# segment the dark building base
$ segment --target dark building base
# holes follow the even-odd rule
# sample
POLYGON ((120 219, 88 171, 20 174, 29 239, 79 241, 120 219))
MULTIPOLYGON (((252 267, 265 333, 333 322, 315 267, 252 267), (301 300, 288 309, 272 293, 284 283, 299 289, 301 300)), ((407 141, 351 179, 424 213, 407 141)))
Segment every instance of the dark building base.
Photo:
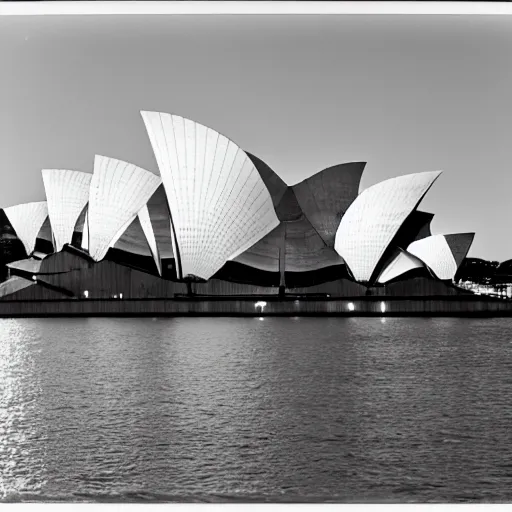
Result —
POLYGON ((292 297, 282 298, 263 296, 242 297, 215 297, 160 299, 71 299, 66 298, 50 300, 1 300, 0 305, 0 317, 13 317, 120 316, 144 316, 148 317, 167 316, 252 316, 256 317, 277 316, 371 316, 378 317, 407 316, 500 317, 512 316, 512 301, 500 299, 486 298, 481 296, 412 298, 402 297, 354 297, 326 299, 325 297, 312 297, 297 299, 292 297), (385 304, 385 313, 380 309, 385 304))

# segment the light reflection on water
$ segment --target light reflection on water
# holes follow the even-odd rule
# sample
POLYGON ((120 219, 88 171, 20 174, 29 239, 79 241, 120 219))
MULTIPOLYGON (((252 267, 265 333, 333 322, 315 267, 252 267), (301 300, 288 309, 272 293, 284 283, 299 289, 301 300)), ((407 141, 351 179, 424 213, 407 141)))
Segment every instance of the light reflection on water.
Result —
POLYGON ((46 319, 0 320, 0 495, 3 500, 168 501, 262 500, 281 501, 510 501, 512 402, 512 320, 368 318, 268 318, 262 322, 252 318, 136 319, 46 319))
POLYGON ((6 320, 1 323, 0 340, 0 464, 1 469, 0 484, 0 496, 4 499, 9 498, 9 492, 23 492, 29 488, 33 493, 39 491, 45 483, 44 476, 44 453, 36 449, 40 435, 38 422, 35 421, 38 400, 41 395, 41 389, 36 367, 36 361, 39 350, 37 346, 38 336, 33 324, 24 325, 17 320, 6 320))

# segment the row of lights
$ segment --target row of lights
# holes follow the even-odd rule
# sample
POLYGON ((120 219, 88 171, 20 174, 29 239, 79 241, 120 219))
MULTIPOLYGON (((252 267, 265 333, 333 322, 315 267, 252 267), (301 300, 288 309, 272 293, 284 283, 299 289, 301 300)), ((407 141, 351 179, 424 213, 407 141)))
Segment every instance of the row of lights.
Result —
MULTIPOLYGON (((265 307, 267 306, 267 302, 265 301, 259 301, 255 303, 255 307, 256 309, 260 308, 260 312, 263 312, 265 307)), ((380 304, 380 309, 382 313, 385 313, 387 308, 386 303, 382 301, 380 304)), ((355 311, 355 306, 353 302, 349 302, 348 305, 348 310, 352 312, 353 311, 355 311)), ((299 304, 299 299, 295 300, 295 304, 299 304)))
MULTIPOLYGON (((254 304, 256 309, 260 308, 260 312, 263 312, 265 307, 267 306, 267 301, 259 301, 254 304)), ((355 311, 355 306, 353 302, 348 302, 348 310, 352 312, 355 311)), ((380 308, 381 312, 384 313, 386 312, 386 303, 381 301, 380 308)), ((117 294, 113 295, 113 299, 123 299, 123 293, 119 293, 119 298, 117 294)), ((84 290, 83 293, 84 298, 88 298, 89 294, 89 290, 84 290)), ((36 275, 33 275, 32 278, 34 281, 38 281, 36 275)), ((293 302, 298 305, 300 301, 297 299, 293 302)))
MULTIPOLYGON (((260 312, 263 312, 265 307, 267 306, 267 301, 259 301, 254 304, 256 309, 260 308, 260 312)), ((355 311, 355 306, 353 302, 348 302, 348 311, 355 311)), ((386 303, 381 301, 380 308, 381 312, 384 313, 386 312, 386 303)), ((124 294, 120 293, 119 296, 117 294, 112 297, 116 299, 122 299, 124 294)), ((89 294, 89 290, 84 290, 83 293, 84 298, 88 298, 89 294)), ((295 304, 299 304, 299 300, 295 300, 295 304)))
MULTIPOLYGON (((382 313, 385 313, 387 308, 386 304, 385 302, 381 302, 380 305, 380 309, 382 313)), ((355 311, 355 307, 354 303, 350 302, 349 304, 348 302, 348 310, 351 311, 355 311)))
MULTIPOLYGON (((87 299, 89 296, 89 292, 88 290, 84 290, 83 293, 83 297, 87 299)), ((120 298, 118 299, 123 299, 123 293, 118 294, 120 295, 115 294, 113 297, 115 299, 120 298)))

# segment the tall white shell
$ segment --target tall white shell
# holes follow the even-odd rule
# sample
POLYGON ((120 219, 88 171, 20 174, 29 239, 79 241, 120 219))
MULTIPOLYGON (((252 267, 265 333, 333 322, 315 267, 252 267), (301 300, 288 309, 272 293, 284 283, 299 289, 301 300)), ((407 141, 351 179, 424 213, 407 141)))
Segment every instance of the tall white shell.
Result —
POLYGON ((442 172, 425 172, 397 177, 383 181, 363 191, 350 206, 341 220, 335 239, 335 248, 345 261, 357 281, 369 282, 386 249, 409 214, 416 208, 423 197, 442 172))
POLYGON ((30 256, 34 249, 37 236, 43 224, 48 216, 48 209, 46 200, 41 202, 36 202, 26 203, 5 208, 4 211, 18 237, 22 242, 25 248, 27 255, 30 256))
POLYGON ((153 174, 132 164, 102 156, 95 156, 94 173, 90 184, 89 205, 87 214, 89 241, 89 253, 96 262, 104 258, 109 248, 114 245, 126 229, 135 218, 161 183, 160 177, 153 174))
POLYGON ((64 244, 71 243, 74 229, 77 220, 88 201, 89 197, 89 192, 92 174, 78 171, 54 169, 43 169, 42 175, 45 188, 49 214, 55 245, 54 250, 57 252, 63 248, 64 244))
POLYGON ((401 250, 390 263, 386 267, 380 275, 378 279, 379 283, 383 284, 411 270, 423 267, 422 262, 407 252, 402 250, 401 250))
POLYGON ((457 271, 457 264, 451 249, 446 240, 445 235, 433 235, 410 244, 407 250, 420 259, 432 270, 439 279, 446 280, 453 279, 457 271))
POLYGON ((155 112, 141 112, 154 151, 168 200, 172 219, 172 227, 176 240, 182 276, 193 275, 207 280, 223 266, 226 261, 236 257, 266 235, 279 224, 269 192, 251 160, 236 144, 214 130, 179 116, 155 112))
POLYGON ((161 262, 158 248, 154 232, 149 213, 147 205, 146 205, 138 212, 138 217, 149 247, 159 273, 161 275, 162 272, 161 267, 161 262))

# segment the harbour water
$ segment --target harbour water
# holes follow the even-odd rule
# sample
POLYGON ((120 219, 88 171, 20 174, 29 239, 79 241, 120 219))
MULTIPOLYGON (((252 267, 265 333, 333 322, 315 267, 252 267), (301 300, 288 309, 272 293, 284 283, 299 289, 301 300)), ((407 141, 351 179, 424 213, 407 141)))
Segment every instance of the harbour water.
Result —
POLYGON ((512 319, 410 318, 131 318, 0 319, 0 501, 182 501, 419 502, 512 502, 512 319))

